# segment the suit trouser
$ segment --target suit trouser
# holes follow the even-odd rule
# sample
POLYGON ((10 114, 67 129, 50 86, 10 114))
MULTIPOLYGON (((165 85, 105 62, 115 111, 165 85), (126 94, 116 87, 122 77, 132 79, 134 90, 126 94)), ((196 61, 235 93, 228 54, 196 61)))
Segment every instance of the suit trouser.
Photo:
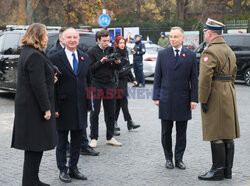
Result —
POLYGON ((98 140, 99 126, 99 116, 101 105, 101 101, 103 101, 104 117, 106 125, 107 130, 106 133, 106 139, 109 140, 113 137, 114 130, 115 112, 115 94, 111 95, 106 93, 116 90, 114 89, 116 85, 112 83, 104 85, 102 83, 92 82, 92 86, 99 90, 103 91, 103 98, 98 92, 98 91, 94 93, 96 95, 93 97, 94 111, 91 111, 90 118, 91 127, 90 125, 91 133, 90 135, 91 139, 95 139, 98 140))
MULTIPOLYGON (((56 155, 57 165, 60 171, 60 172, 64 172, 66 173, 68 169, 66 165, 67 161, 66 156, 66 149, 68 136, 69 130, 57 130, 57 140, 56 155)), ((83 131, 82 129, 80 130, 71 130, 70 133, 70 139, 71 137, 70 146, 70 154, 69 165, 69 169, 74 170, 78 169, 77 168, 77 164, 79 159, 81 145, 82 139, 82 135, 83 131)))
POLYGON ((86 128, 84 129, 83 130, 82 137, 81 148, 85 148, 88 147, 89 142, 87 136, 87 128, 86 128))
MULTIPOLYGON (((175 155, 175 161, 182 161, 183 156, 186 146, 186 135, 187 125, 187 121, 176 121, 176 136, 175 155)), ((171 160, 173 159, 172 144, 172 135, 173 121, 167 120, 161 120, 162 128, 162 132, 161 136, 162 140, 162 145, 164 150, 165 158, 171 160)))
POLYGON ((39 169, 43 153, 43 151, 39 152, 31 151, 25 151, 24 154, 24 161, 23 172, 22 185, 25 186, 32 186, 37 184, 39 180, 38 173, 39 175, 39 169))
POLYGON ((115 115, 115 121, 117 121, 119 116, 120 108, 122 108, 123 114, 124 115, 124 119, 125 121, 129 121, 132 120, 131 116, 128 109, 128 102, 127 97, 122 97, 122 99, 116 99, 115 115))
POLYGON ((143 62, 141 61, 133 61, 133 67, 137 83, 138 83, 139 86, 140 82, 144 87, 145 84, 145 80, 143 70, 143 62))
MULTIPOLYGON (((87 128, 83 129, 82 137, 81 148, 87 148, 89 145, 88 146, 89 142, 87 136, 87 128)), ((67 141, 66 149, 69 151, 70 151, 70 144, 68 140, 67 141)))

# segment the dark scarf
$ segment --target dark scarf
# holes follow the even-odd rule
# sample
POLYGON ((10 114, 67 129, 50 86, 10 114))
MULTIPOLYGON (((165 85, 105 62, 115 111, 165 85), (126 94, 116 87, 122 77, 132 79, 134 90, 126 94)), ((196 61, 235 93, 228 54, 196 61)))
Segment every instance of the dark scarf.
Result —
POLYGON ((117 47, 115 51, 118 53, 120 53, 122 58, 126 58, 129 56, 127 54, 128 52, 126 48, 122 49, 121 49, 117 47))

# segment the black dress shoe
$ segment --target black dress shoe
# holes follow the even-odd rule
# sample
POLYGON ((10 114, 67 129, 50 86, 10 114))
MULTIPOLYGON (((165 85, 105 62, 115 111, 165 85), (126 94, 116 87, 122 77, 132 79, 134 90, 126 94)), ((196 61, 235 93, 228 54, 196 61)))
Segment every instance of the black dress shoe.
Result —
POLYGON ((38 182, 38 186, 51 186, 48 184, 44 183, 39 180, 38 182))
POLYGON ((87 177, 80 172, 76 169, 77 170, 69 170, 69 175, 72 179, 73 178, 81 180, 87 180, 87 177))
POLYGON ((115 121, 114 128, 115 130, 120 131, 120 127, 118 126, 117 121, 115 121))
POLYGON ((70 158, 70 151, 68 150, 66 150, 66 158, 70 158))
POLYGON ((86 155, 97 156, 99 155, 99 152, 95 151, 92 147, 89 146, 85 148, 81 148, 80 154, 82 155, 86 155))
POLYGON ((63 172, 61 172, 59 176, 59 178, 62 182, 69 183, 71 182, 71 178, 70 177, 67 173, 63 172))
POLYGON ((177 166, 178 168, 183 170, 187 168, 186 167, 185 164, 181 161, 177 161, 175 164, 176 168, 177 166))
POLYGON ((206 173, 202 175, 198 176, 198 179, 202 180, 206 180, 217 181, 222 180, 224 179, 224 175, 223 168, 219 169, 212 169, 206 173))
POLYGON ((135 129, 140 127, 140 125, 136 124, 131 120, 129 121, 127 121, 127 126, 128 130, 135 129))
POLYGON ((170 160, 166 160, 166 165, 165 165, 167 169, 174 169, 174 165, 172 161, 170 160))
POLYGON ((113 135, 116 136, 120 136, 120 132, 119 131, 115 129, 113 135))

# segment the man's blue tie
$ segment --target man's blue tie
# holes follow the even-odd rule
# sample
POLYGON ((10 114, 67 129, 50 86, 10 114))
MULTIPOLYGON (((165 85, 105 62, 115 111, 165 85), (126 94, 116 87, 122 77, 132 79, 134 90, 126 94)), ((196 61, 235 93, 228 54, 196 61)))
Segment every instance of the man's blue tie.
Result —
POLYGON ((75 53, 72 53, 73 59, 73 70, 75 75, 77 75, 78 63, 77 59, 76 58, 75 53))

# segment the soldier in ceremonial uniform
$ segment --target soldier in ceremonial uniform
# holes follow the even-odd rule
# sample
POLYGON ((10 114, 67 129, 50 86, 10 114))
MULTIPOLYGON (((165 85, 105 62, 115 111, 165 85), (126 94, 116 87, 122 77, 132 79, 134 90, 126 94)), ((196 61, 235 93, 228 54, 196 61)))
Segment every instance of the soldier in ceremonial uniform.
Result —
POLYGON ((208 18, 204 30, 205 40, 208 45, 203 52, 201 57, 200 64, 199 87, 199 101, 201 104, 203 139, 205 141, 210 141, 212 154, 212 169, 204 174, 197 177, 201 180, 221 180, 225 178, 230 179, 232 178, 232 170, 234 154, 234 143, 233 139, 239 138, 240 134, 237 110, 236 101, 236 94, 234 84, 237 70, 235 54, 233 52, 226 44, 222 36, 222 30, 224 25, 222 23, 208 18))

